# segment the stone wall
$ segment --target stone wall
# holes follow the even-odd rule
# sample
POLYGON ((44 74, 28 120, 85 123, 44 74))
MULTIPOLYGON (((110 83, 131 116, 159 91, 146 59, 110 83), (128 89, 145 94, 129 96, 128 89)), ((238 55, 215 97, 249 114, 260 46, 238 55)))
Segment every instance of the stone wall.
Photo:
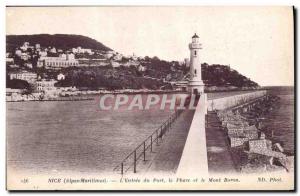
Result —
POLYGON ((245 141, 246 142, 250 140, 247 138, 242 138, 230 137, 230 143, 231 147, 235 147, 244 145, 245 141))
POLYGON ((176 172, 177 177, 192 178, 202 176, 200 177, 204 177, 208 176, 208 166, 207 151, 206 142, 205 121, 206 107, 204 107, 206 103, 206 94, 201 95, 194 114, 193 118, 187 138, 182 154, 181 159, 176 172))
POLYGON ((267 142, 266 139, 262 139, 258 140, 255 140, 249 141, 249 151, 251 152, 258 153, 256 152, 260 153, 264 151, 267 151, 268 150, 267 146, 267 142))
POLYGON ((261 91, 256 91, 248 93, 236 95, 209 100, 207 102, 207 109, 208 111, 221 110, 227 109, 232 107, 246 103, 254 99, 265 96, 267 94, 266 90, 259 90, 261 91))

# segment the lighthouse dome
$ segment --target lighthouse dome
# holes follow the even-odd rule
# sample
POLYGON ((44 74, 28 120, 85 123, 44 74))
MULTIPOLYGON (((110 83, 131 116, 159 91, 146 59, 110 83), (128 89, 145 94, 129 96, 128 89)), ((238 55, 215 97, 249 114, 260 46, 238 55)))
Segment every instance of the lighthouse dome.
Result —
POLYGON ((196 33, 191 37, 194 38, 199 38, 199 37, 196 33))

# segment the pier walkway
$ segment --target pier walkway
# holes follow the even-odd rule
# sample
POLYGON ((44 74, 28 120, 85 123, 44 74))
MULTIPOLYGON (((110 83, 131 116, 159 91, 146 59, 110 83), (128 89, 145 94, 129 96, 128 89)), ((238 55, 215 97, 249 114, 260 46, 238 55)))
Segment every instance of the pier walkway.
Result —
POLYGON ((232 159, 230 151, 228 138, 225 131, 222 129, 221 124, 215 112, 208 112, 207 119, 208 124, 206 128, 206 135, 207 149, 208 163, 208 167, 209 173, 222 173, 226 172, 231 174, 235 172, 237 172, 236 171, 233 160, 232 159))
POLYGON ((157 172, 162 173, 162 172, 166 173, 175 174, 180 161, 190 127, 194 114, 194 110, 185 110, 175 122, 172 126, 171 131, 167 133, 163 140, 165 140, 161 144, 157 149, 157 153, 153 159, 148 165, 148 168, 145 170, 150 173, 157 172))
POLYGON ((188 177, 207 176, 211 173, 224 173, 224 171, 231 173, 235 173, 237 170, 234 163, 232 155, 230 151, 229 142, 225 132, 223 130, 215 112, 211 110, 213 105, 218 107, 214 109, 222 109, 238 105, 244 104, 258 97, 261 97, 265 95, 265 91, 247 92, 238 92, 209 94, 200 97, 196 110, 184 110, 176 119, 163 137, 157 141, 150 154, 144 155, 144 160, 138 161, 137 164, 137 174, 167 174, 188 177), (207 115, 208 126, 205 126, 205 116, 207 115))

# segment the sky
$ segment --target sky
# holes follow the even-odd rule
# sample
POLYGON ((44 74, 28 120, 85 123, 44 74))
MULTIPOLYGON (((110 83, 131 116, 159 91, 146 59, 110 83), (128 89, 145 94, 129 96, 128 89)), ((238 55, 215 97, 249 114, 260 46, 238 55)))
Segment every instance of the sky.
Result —
POLYGON ((201 63, 228 65, 261 85, 294 85, 294 68, 293 11, 291 7, 201 7, 194 6, 186 7, 169 7, 6 7, 6 34, 39 34, 43 33, 52 34, 78 34, 93 38, 116 51, 126 55, 135 54, 139 56, 156 56, 162 59, 183 61, 184 58, 189 58, 188 44, 193 34, 197 33, 203 46, 201 52, 201 63))

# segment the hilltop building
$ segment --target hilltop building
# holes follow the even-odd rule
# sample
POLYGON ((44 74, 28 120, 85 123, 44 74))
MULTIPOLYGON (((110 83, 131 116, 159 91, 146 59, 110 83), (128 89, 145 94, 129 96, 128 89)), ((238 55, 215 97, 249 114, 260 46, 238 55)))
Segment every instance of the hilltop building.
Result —
POLYGON ((49 52, 53 53, 57 53, 57 51, 55 47, 54 47, 52 48, 51 48, 49 52))
POLYGON ((22 53, 20 57, 22 60, 27 61, 30 59, 30 55, 26 53, 22 53))
POLYGON ((10 80, 16 79, 28 81, 26 82, 30 83, 34 83, 37 79, 37 74, 33 72, 24 71, 20 71, 18 72, 13 72, 9 74, 10 80))
POLYGON ((46 57, 47 56, 47 52, 45 51, 38 51, 39 56, 42 57, 46 57))
POLYGON ((21 50, 26 51, 28 51, 26 50, 30 47, 29 42, 24 42, 24 43, 20 48, 21 50))
POLYGON ((113 60, 117 61, 121 61, 123 57, 122 54, 118 53, 113 57, 113 60))
POLYGON ((115 67, 120 67, 120 63, 114 61, 110 61, 110 62, 112 66, 112 67, 117 68, 115 67))
POLYGON ((65 80, 65 75, 61 73, 57 75, 57 80, 61 81, 59 80, 65 80))
POLYGON ((93 50, 84 48, 78 47, 76 48, 72 48, 72 51, 74 54, 79 53, 89 53, 87 54, 91 55, 95 53, 91 51, 93 50))
POLYGON ((141 65, 141 63, 138 67, 138 71, 142 72, 146 71, 146 67, 141 65))
POLYGON ((49 80, 43 79, 42 80, 38 80, 36 83, 36 88, 37 92, 49 92, 56 91, 56 87, 53 85, 58 81, 51 79, 53 80, 49 80))
POLYGON ((106 59, 110 59, 112 57, 114 57, 112 56, 116 53, 113 51, 106 51, 106 53, 104 55, 106 59))
POLYGON ((15 54, 15 55, 20 57, 22 55, 22 51, 18 49, 16 49, 15 54))
POLYGON ((79 65, 78 60, 75 59, 74 54, 62 54, 58 57, 40 57, 37 63, 37 66, 40 67, 44 67, 49 69, 53 68, 52 69, 66 68, 67 67, 77 66, 79 65))
POLYGON ((6 57, 6 63, 13 63, 14 62, 14 58, 12 58, 6 57))

